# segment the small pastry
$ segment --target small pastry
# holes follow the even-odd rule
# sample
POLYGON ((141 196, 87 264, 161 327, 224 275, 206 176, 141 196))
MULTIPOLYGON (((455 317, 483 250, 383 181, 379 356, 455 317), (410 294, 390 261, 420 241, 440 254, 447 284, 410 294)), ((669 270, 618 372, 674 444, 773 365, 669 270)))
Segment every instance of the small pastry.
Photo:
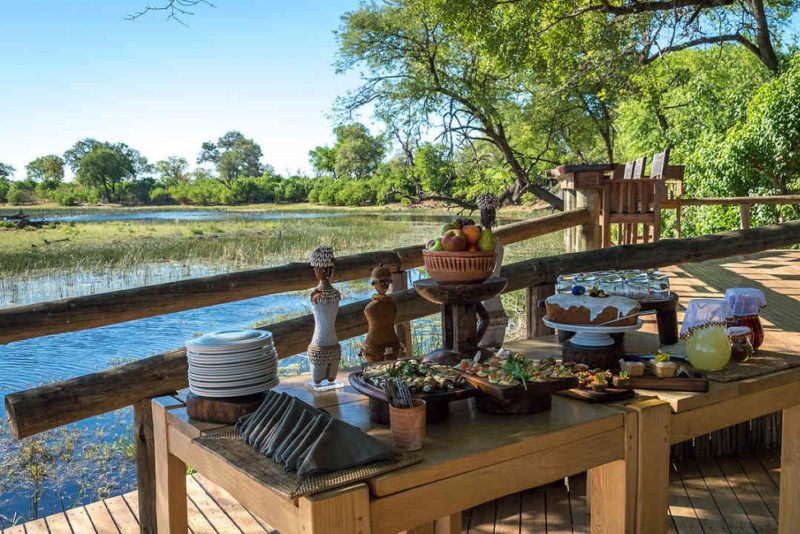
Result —
POLYGON ((667 378, 674 377, 677 372, 677 364, 671 361, 662 361, 660 362, 653 362, 652 366, 652 370, 655 375, 662 378, 667 378))
POLYGON ((614 386, 620 388, 627 388, 630 384, 630 380, 628 372, 624 371, 620 371, 619 375, 613 377, 612 381, 614 386))
POLYGON ((595 376, 591 383, 591 387, 593 391, 598 392, 604 392, 607 388, 607 381, 600 376, 595 376))
POLYGON ((620 367, 623 371, 627 372, 630 377, 636 377, 643 376, 645 369, 645 365, 643 362, 635 361, 626 361, 621 359, 619 361, 620 367))

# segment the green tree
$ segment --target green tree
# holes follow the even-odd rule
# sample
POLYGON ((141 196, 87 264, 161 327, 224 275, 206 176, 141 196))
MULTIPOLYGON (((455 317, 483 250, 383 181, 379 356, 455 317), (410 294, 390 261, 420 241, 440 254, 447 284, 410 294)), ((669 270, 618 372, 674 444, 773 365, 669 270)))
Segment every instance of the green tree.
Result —
POLYGON ((26 165, 26 172, 27 178, 39 183, 46 190, 52 190, 58 187, 64 179, 64 161, 59 155, 45 155, 37 158, 26 165))
POLYGON ((196 163, 208 162, 215 165, 219 174, 219 179, 229 189, 235 179, 243 176, 252 177, 261 175, 262 167, 260 160, 262 156, 262 149, 254 140, 246 138, 239 131, 229 131, 215 142, 204 142, 196 163))
POLYGON ((187 182, 190 177, 188 173, 189 163, 185 158, 170 155, 167 159, 156 162, 155 166, 155 170, 161 183, 166 187, 181 183, 187 182))
POLYGON ((87 153, 80 157, 76 178, 79 184, 98 189, 102 192, 102 198, 106 201, 114 201, 118 199, 118 191, 124 179, 134 176, 135 166, 129 157, 120 151, 106 146, 96 146, 87 153))
POLYGON ((152 167, 147 160, 139 151, 134 149, 123 143, 118 143, 102 142, 92 138, 85 138, 77 142, 69 149, 64 154, 64 161, 70 167, 73 172, 77 174, 80 170, 82 158, 97 148, 102 147, 115 151, 128 160, 132 170, 131 177, 142 176, 152 172, 152 167))
POLYGON ((317 147, 309 151, 309 161, 317 176, 331 176, 336 177, 336 151, 334 147, 322 146, 317 146, 317 147))
POLYGON ((0 178, 9 178, 13 177, 16 171, 14 167, 9 164, 4 163, 0 162, 0 178))

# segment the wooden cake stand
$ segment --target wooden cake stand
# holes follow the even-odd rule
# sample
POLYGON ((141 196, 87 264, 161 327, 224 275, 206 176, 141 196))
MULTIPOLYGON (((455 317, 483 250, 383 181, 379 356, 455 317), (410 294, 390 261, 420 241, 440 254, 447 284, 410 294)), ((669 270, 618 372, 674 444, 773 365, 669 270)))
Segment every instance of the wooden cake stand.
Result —
POLYGON ((643 323, 639 319, 635 325, 621 326, 601 326, 562 324, 553 322, 545 318, 543 320, 544 324, 560 331, 573 332, 574 335, 562 343, 562 359, 565 363, 570 362, 585 364, 591 368, 599 368, 615 370, 619 370, 619 359, 624 357, 624 347, 621 339, 615 339, 614 334, 619 334, 640 329, 643 323))
POLYGON ((482 283, 468 284, 440 284, 430 278, 414 282, 414 287, 418 294, 427 300, 442 306, 442 321, 443 347, 427 355, 423 360, 449 365, 455 365, 462 359, 473 358, 479 350, 478 343, 488 327, 489 316, 481 302, 499 295, 507 285, 507 279, 498 277, 489 279, 482 283))
POLYGON ((236 423, 240 417, 256 410, 263 401, 266 393, 260 393, 237 397, 221 397, 217 398, 205 397, 189 393, 186 399, 187 414, 190 418, 198 421, 228 424, 236 423))

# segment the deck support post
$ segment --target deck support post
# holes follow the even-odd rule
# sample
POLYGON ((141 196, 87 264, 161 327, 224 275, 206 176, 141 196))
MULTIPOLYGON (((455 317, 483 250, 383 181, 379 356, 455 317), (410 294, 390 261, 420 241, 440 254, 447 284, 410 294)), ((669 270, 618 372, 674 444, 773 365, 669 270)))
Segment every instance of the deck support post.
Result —
POLYGON ((780 486, 779 521, 779 533, 786 534, 800 531, 800 507, 798 507, 797 497, 800 493, 800 404, 783 410, 780 486))
POLYGON ((543 284, 545 285, 529 286, 526 291, 527 339, 533 339, 540 336, 551 335, 555 332, 545 325, 542 320, 545 314, 545 309, 539 306, 539 302, 554 294, 555 292, 555 284, 543 284))
MULTIPOLYGON (((413 355, 413 341, 410 321, 395 324, 395 332, 400 340, 406 348, 407 356, 413 355)), ((397 292, 405 290, 409 288, 407 271, 402 270, 392 273, 392 281, 390 289, 391 292, 397 292)))
POLYGON ((158 534, 182 534, 188 531, 187 499, 186 484, 186 465, 177 457, 170 452, 167 426, 167 408, 161 404, 150 403, 155 407, 152 411, 153 430, 154 434, 156 498, 156 511, 158 519, 158 534))
POLYGON ((300 498, 298 504, 301 523, 299 531, 305 534, 369 534, 371 526, 370 519, 370 503, 369 490, 365 483, 354 486, 337 489, 311 496, 300 498))
POLYGON ((133 404, 135 453, 137 482, 140 532, 144 534, 155 534, 157 530, 156 504, 155 465, 155 456, 153 422, 151 398, 146 398, 133 404))

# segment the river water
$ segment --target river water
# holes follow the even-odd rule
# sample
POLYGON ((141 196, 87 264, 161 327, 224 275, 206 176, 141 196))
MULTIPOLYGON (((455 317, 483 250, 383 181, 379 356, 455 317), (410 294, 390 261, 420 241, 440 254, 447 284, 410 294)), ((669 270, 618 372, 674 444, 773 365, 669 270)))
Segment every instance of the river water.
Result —
MULTIPOLYGON (((272 295, 70 333, 36 338, 0 346, 0 396, 27 388, 97 371, 176 348, 184 341, 204 332, 251 327, 257 322, 268 324, 288 316, 310 313, 306 291, 272 295)), ((40 436, 20 441, 12 440, 4 427, 0 434, 0 529, 14 522, 46 515, 96 500, 101 497, 135 489, 135 475, 131 455, 131 416, 129 408, 89 419, 40 436)), ((177 262, 141 265, 122 271, 86 271, 40 274, 0 279, 0 308, 226 272, 225 266, 189 265, 177 262)), ((69 215, 61 219, 81 222, 130 219, 211 220, 219 215, 230 217, 229 212, 186 212, 69 215)), ((371 291, 366 281, 337 284, 345 303, 367 298, 371 291)), ((437 321, 422 320, 415 323, 415 329, 430 348, 439 343, 437 321)), ((302 355, 282 360, 283 372, 307 369, 307 363, 302 355)), ((343 342, 345 358, 355 358, 359 339, 343 342)), ((288 216, 339 216, 335 214, 299 213, 288 216)), ((4 408, 0 404, 0 420, 5 418, 4 408)))

